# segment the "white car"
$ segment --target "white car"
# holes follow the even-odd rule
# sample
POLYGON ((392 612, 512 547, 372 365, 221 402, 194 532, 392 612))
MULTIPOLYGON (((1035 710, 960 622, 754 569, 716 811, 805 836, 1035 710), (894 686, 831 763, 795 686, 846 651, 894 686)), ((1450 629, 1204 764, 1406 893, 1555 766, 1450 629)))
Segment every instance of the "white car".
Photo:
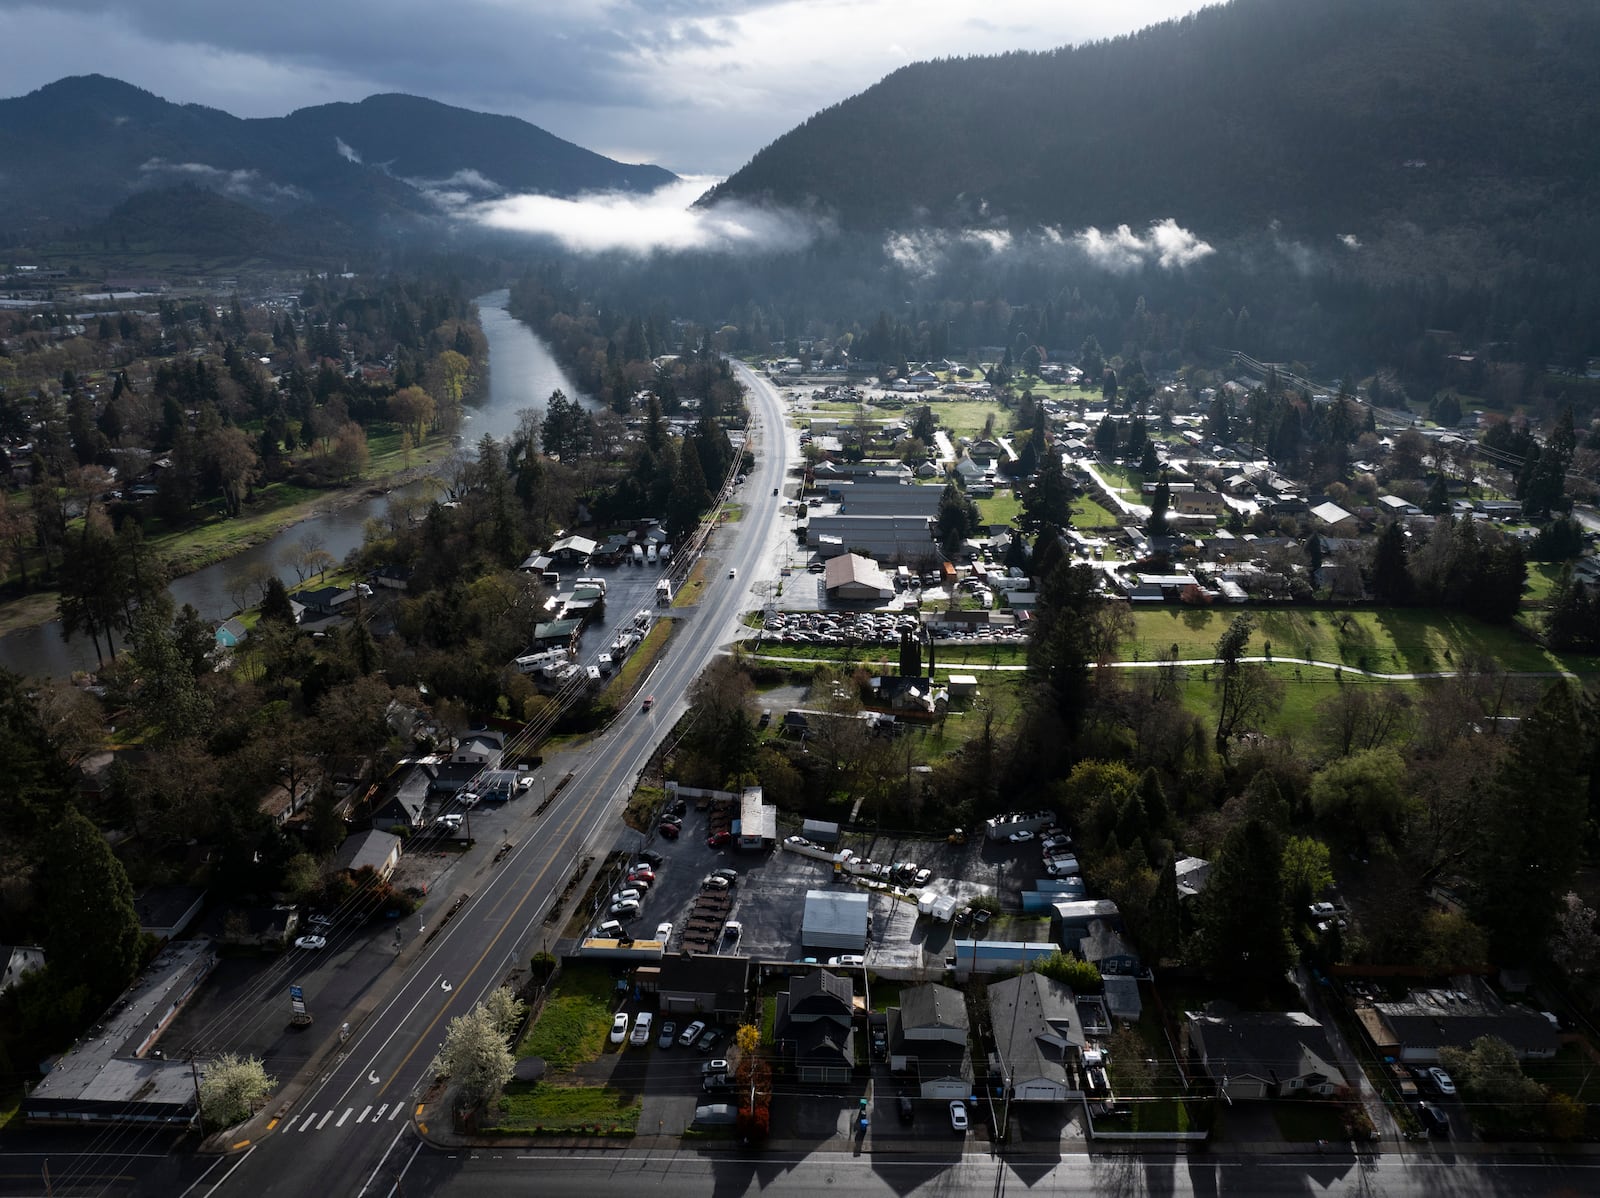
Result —
POLYGON ((1034 839, 1034 834, 1031 830, 1023 829, 1010 834, 1008 840, 1012 843, 1024 843, 1034 839))
POLYGON ((733 579, 737 577, 737 570, 734 568, 730 568, 728 575, 729 579, 733 579))
POLYGON ((672 935, 674 930, 674 924, 671 922, 661 922, 655 930, 654 939, 664 944, 670 941, 672 935))
POLYGON ((612 1044, 622 1044, 627 1037, 629 1032, 630 1017, 624 1012, 618 1012, 614 1017, 609 1039, 612 1044))
POLYGON ((651 1012, 641 1012, 637 1017, 630 1038, 630 1045, 636 1047, 644 1047, 648 1046, 651 1036, 653 1017, 651 1012))
POLYGON ((480 800, 480 796, 474 792, 470 791, 462 791, 456 796, 457 800, 462 806, 470 809, 478 804, 480 800))
POLYGON ((1443 1068, 1433 1067, 1427 1070, 1434 1086, 1441 1095, 1448 1096, 1454 1096, 1457 1091, 1452 1078, 1443 1068))
POLYGON ((725 890, 729 888, 731 884, 726 878, 713 874, 704 878, 702 884, 703 887, 716 890, 725 890))
POLYGON ((678 1046, 691 1047, 706 1029, 706 1023, 697 1020, 688 1025, 678 1037, 678 1046))
POLYGON ((635 918, 640 912, 640 905, 638 901, 629 899, 612 903, 608 910, 608 914, 615 918, 635 918))
POLYGON ((953 1131, 964 1134, 968 1131, 968 1114, 964 1103, 960 1100, 952 1100, 950 1104, 950 1120, 953 1131))
POLYGON ((295 947, 299 949, 318 950, 325 948, 327 944, 325 937, 318 935, 308 935, 300 937, 295 940, 295 947))
POLYGON ((858 967, 864 965, 865 959, 863 955, 843 955, 832 957, 828 961, 828 965, 832 967, 858 967))
POLYGON ((639 902, 642 898, 642 891, 632 888, 627 888, 615 892, 611 897, 611 902, 616 903, 627 901, 639 902))

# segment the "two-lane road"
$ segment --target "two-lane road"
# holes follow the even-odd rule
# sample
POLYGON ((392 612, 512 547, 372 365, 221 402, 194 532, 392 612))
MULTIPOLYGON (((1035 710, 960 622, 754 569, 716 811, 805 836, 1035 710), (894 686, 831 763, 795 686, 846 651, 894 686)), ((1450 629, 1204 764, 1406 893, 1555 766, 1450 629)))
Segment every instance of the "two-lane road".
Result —
POLYGON ((650 713, 635 704, 584 749, 573 779, 534 824, 516 832, 516 849, 475 881, 452 882, 452 892, 473 888, 472 898, 406 969, 405 980, 359 1028, 325 1077, 306 1089, 285 1117, 216 1183, 206 1180, 219 1193, 282 1196, 387 1193, 394 1173, 411 1153, 407 1132, 412 1106, 430 1078, 430 1065, 450 1019, 467 1011, 545 940, 543 918, 588 848, 609 848, 612 820, 659 741, 684 711, 687 689, 715 652, 734 635, 755 581, 775 572, 774 538, 782 500, 771 492, 781 486, 788 464, 788 447, 776 394, 767 384, 741 368, 759 433, 758 462, 742 487, 743 518, 719 531, 708 548, 707 586, 698 605, 668 613, 679 623, 666 653, 640 688, 657 699, 650 713))

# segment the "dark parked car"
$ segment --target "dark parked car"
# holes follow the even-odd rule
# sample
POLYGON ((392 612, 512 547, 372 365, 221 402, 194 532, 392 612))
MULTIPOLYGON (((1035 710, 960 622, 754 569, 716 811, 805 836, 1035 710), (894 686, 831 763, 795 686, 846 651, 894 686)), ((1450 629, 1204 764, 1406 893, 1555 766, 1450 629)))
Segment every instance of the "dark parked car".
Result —
POLYGON ((638 861, 646 863, 653 868, 660 868, 664 862, 665 858, 662 854, 651 850, 640 850, 634 855, 638 861))
POLYGON ((717 1028, 709 1028, 701 1034, 695 1045, 696 1050, 703 1054, 710 1054, 721 1042, 724 1034, 717 1028))
POLYGON ((1429 1134, 1439 1138, 1448 1138, 1450 1134, 1450 1126, 1448 1118, 1444 1111, 1437 1106, 1426 1102, 1419 1102, 1417 1109, 1418 1115, 1429 1134))

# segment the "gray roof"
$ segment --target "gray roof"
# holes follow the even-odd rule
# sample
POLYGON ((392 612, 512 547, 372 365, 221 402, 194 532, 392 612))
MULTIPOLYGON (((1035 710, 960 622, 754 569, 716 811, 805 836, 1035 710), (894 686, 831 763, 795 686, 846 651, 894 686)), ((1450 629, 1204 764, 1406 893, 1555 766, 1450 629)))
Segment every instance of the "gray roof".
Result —
POLYGON ((1342 1085, 1346 1079, 1335 1064, 1327 1035, 1319 1022, 1304 1012, 1238 1012, 1226 1015, 1188 1013, 1190 1037, 1213 1079, 1250 1077, 1274 1084, 1318 1074, 1342 1085))
POLYGON ((1064 1063, 1069 1049, 1082 1050, 1086 1042, 1072 993, 1068 986, 1031 971, 987 986, 991 1022, 998 1056, 1014 1082, 1043 1077, 1068 1086, 1070 1080, 1064 1063))
POLYGON ((806 894, 803 919, 803 937, 808 934, 848 935, 864 938, 867 930, 868 912, 868 899, 865 893, 842 893, 824 890, 809 890, 806 894))
POLYGON ((788 992, 788 1013, 792 1019, 831 1017, 842 1011, 847 1022, 853 1009, 853 986, 849 977, 835 974, 823 969, 815 969, 791 980, 788 992))
POLYGON ((966 1033, 969 1027, 967 1011, 962 993, 954 989, 934 982, 901 991, 900 999, 901 1019, 905 1027, 913 1029, 925 1028, 944 1029, 966 1033))
POLYGON ((391 833, 374 829, 353 835, 341 845, 334 858, 336 868, 354 871, 369 867, 381 871, 391 855, 400 844, 400 838, 391 833))

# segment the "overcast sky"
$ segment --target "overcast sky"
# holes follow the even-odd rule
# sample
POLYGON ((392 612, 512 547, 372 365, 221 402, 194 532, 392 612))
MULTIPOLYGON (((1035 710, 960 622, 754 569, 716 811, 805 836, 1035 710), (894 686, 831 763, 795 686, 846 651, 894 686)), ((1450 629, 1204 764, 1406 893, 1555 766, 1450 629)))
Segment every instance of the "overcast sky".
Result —
POLYGON ((120 78, 175 102, 201 102, 243 116, 276 116, 310 105, 399 90, 470 108, 519 116, 572 141, 623 161, 657 163, 680 174, 727 175, 787 129, 908 63, 938 57, 1046 48, 1122 33, 1193 10, 1202 0, 547 0, 274 0, 245 5, 222 0, 0 0, 0 95, 20 95, 66 75, 98 72, 120 78))

